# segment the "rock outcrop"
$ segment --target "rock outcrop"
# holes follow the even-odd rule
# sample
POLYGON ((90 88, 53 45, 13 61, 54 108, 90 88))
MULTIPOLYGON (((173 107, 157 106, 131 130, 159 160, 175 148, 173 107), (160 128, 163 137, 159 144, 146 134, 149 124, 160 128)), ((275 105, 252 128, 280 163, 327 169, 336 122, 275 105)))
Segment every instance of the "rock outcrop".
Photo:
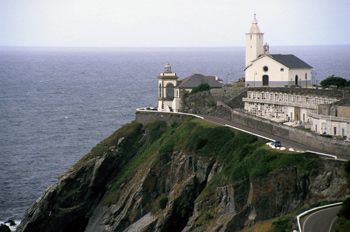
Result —
MULTIPOLYGON (((306 204, 323 200, 333 200, 344 199, 347 192, 342 162, 318 159, 313 168, 305 169, 293 164, 276 168, 264 175, 244 174, 229 180, 228 158, 224 159, 216 155, 200 155, 203 150, 210 142, 210 136, 199 139, 191 149, 181 145, 188 142, 180 134, 182 126, 174 125, 167 129, 165 123, 159 122, 143 125, 134 122, 122 128, 100 144, 69 170, 60 177, 57 185, 50 187, 27 211, 17 231, 89 231, 238 231, 263 221, 277 218, 293 212, 306 204), (219 182, 217 176, 223 175, 219 182), (175 143, 169 137, 177 139, 175 143)), ((194 131, 201 125, 191 122, 187 127, 194 131)), ((245 154, 241 153, 236 154, 242 163, 249 152, 245 154)), ((250 150, 247 144, 241 151, 250 150)))

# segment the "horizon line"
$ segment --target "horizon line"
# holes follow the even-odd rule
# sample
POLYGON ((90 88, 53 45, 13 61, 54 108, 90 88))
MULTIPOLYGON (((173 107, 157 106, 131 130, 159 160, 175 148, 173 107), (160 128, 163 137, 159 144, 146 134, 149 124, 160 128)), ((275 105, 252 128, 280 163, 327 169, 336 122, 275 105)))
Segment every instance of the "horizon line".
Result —
MULTIPOLYGON (((42 46, 38 45, 34 46, 20 45, 0 45, 0 48, 105 48, 126 49, 148 49, 152 48, 163 49, 175 48, 175 49, 179 48, 180 49, 188 49, 209 48, 245 48, 245 46, 147 46, 95 46, 42 46)), ((311 47, 332 46, 350 46, 350 44, 326 44, 322 45, 277 45, 272 47, 311 47)))

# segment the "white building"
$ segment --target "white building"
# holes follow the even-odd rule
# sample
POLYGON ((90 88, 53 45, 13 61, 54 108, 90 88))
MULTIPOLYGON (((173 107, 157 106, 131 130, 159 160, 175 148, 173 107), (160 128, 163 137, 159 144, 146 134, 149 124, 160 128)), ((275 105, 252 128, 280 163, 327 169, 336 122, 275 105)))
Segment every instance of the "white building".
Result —
POLYGON ((317 109, 309 112, 310 121, 311 125, 310 129, 315 132, 319 134, 323 134, 327 135, 336 136, 344 138, 350 138, 350 102, 342 103, 327 104, 319 105, 317 109))
POLYGON ((293 85, 306 87, 311 85, 312 81, 311 71, 312 67, 292 54, 270 54, 269 49, 269 45, 263 45, 263 33, 260 32, 256 18, 254 17, 250 30, 246 35, 246 48, 245 77, 245 87, 271 86, 273 87, 280 86, 293 85))
POLYGON ((221 88, 223 85, 222 80, 217 77, 211 76, 207 76, 200 74, 194 74, 181 80, 178 80, 179 77, 171 71, 171 67, 168 62, 165 66, 165 71, 158 76, 158 111, 173 112, 178 112, 181 107, 181 103, 185 93, 191 93, 192 89, 196 87, 202 83, 208 83, 211 88, 221 88))
POLYGON ((246 112, 252 114, 260 116, 266 116, 271 118, 280 119, 280 121, 297 121, 303 123, 310 123, 310 117, 309 112, 312 111, 313 112, 317 110, 319 104, 330 104, 334 102, 338 101, 338 99, 325 97, 321 97, 316 95, 303 95, 295 93, 289 93, 277 92, 271 90, 271 91, 247 91, 247 97, 242 99, 244 103, 244 108, 246 112))

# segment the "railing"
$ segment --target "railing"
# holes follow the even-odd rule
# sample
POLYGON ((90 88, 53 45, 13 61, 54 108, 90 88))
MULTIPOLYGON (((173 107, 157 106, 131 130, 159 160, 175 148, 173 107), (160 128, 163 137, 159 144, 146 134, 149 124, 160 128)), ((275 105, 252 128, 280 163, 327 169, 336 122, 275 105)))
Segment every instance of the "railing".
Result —
POLYGON ((350 118, 341 117, 331 116, 319 114, 312 112, 308 111, 308 116, 313 118, 327 120, 331 121, 344 122, 350 122, 350 118))
POLYGON ((275 100, 262 99, 250 98, 242 98, 242 101, 245 102, 253 102, 257 103, 272 104, 288 106, 300 107, 305 108, 313 109, 317 109, 317 105, 313 104, 309 104, 300 102, 289 102, 284 101, 281 99, 277 101, 275 100))

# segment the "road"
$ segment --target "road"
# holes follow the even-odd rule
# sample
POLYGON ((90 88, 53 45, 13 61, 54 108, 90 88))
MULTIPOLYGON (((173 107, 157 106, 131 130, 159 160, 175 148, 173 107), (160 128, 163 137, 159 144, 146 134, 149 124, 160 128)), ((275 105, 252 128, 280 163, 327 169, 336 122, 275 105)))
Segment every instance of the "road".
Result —
POLYGON ((335 223, 337 218, 337 214, 342 206, 335 206, 333 207, 327 208, 312 212, 302 217, 300 223, 302 228, 302 232, 333 232, 332 227, 334 223, 335 223))
MULTIPOLYGON (((199 115, 205 120, 220 124, 220 125, 224 125, 226 124, 231 126, 236 127, 242 130, 248 131, 252 133, 256 134, 269 138, 273 140, 277 140, 281 141, 282 146, 286 147, 288 150, 288 148, 292 148, 296 151, 300 151, 302 152, 307 151, 311 151, 320 153, 324 153, 323 151, 298 143, 297 143, 293 141, 281 138, 272 134, 261 131, 254 129, 248 127, 240 124, 234 123, 234 122, 219 118, 210 116, 203 115, 199 115)), ((338 159, 348 160, 350 158, 343 156, 338 156, 338 159)))

